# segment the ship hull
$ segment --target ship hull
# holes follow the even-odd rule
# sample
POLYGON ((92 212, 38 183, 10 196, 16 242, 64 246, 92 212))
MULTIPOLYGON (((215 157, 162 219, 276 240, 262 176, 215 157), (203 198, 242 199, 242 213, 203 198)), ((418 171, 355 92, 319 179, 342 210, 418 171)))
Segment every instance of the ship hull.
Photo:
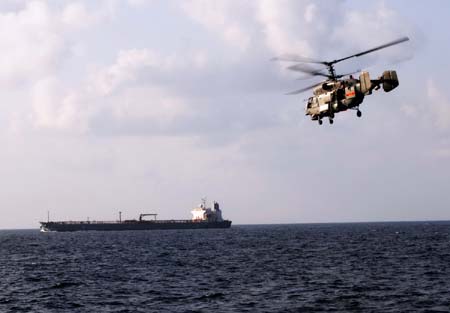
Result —
POLYGON ((199 222, 188 220, 183 221, 153 221, 131 222, 41 222, 41 232, 62 232, 85 231, 119 231, 142 230, 157 230, 180 229, 198 229, 221 228, 229 228, 231 225, 231 221, 209 222, 203 221, 199 222))

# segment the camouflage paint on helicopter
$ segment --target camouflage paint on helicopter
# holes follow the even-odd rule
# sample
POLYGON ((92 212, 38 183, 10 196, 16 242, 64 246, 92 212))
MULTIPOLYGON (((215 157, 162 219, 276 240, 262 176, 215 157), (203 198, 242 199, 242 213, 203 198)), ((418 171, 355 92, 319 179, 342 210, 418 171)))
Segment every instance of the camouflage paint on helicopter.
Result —
POLYGON ((369 73, 365 71, 361 72, 359 79, 353 78, 352 73, 340 75, 336 75, 334 64, 354 57, 358 57, 378 50, 410 40, 408 37, 404 37, 391 42, 354 55, 332 61, 318 61, 311 59, 298 56, 289 55, 276 58, 274 60, 296 62, 299 63, 288 67, 291 70, 305 73, 311 76, 322 76, 328 78, 325 81, 288 93, 289 95, 298 94, 313 88, 313 96, 308 99, 305 111, 306 115, 310 115, 312 120, 317 120, 321 126, 323 117, 328 117, 331 125, 336 113, 352 109, 357 110, 357 116, 361 117, 362 113, 359 109, 359 105, 363 102, 365 96, 371 94, 373 90, 377 90, 382 86, 384 91, 388 92, 396 88, 399 84, 396 71, 390 70, 384 71, 382 75, 376 79, 370 79, 369 73), (325 65, 328 73, 324 73, 322 69, 315 69, 307 66, 303 63, 313 63, 325 65), (343 77, 349 75, 348 79, 340 79, 343 77))

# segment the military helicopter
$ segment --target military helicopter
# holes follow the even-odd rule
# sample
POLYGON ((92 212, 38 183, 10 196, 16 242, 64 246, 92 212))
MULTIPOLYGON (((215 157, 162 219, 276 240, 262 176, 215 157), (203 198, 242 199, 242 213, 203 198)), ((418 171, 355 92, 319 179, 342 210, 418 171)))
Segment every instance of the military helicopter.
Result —
POLYGON ((323 118, 327 116, 331 125, 336 113, 351 109, 355 109, 358 117, 362 116, 359 106, 363 101, 365 96, 372 94, 372 90, 378 90, 382 85, 384 92, 389 92, 397 87, 399 83, 396 71, 392 70, 385 70, 382 75, 376 79, 371 79, 367 71, 362 71, 357 79, 351 75, 357 72, 337 75, 333 65, 342 61, 368 54, 409 40, 408 36, 401 38, 374 48, 349 56, 331 61, 320 61, 296 55, 286 55, 274 58, 272 60, 293 62, 298 63, 288 67, 289 70, 305 73, 312 77, 317 76, 327 77, 325 81, 288 93, 288 95, 299 94, 308 90, 313 89, 313 96, 308 99, 305 110, 306 115, 310 115, 312 120, 317 120, 320 126, 323 118), (324 73, 324 69, 318 69, 308 66, 308 63, 324 65, 329 73, 324 73), (350 77, 343 79, 346 76, 350 77))

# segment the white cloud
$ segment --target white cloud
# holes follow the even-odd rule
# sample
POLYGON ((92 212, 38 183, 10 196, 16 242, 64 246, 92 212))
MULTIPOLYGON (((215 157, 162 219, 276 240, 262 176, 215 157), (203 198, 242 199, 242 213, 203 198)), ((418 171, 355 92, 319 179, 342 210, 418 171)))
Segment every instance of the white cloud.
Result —
MULTIPOLYGON (((4 61, 0 62, 0 80, 3 96, 0 126, 9 125, 14 132, 0 132, 0 141, 4 152, 0 156, 4 192, 2 208, 23 207, 23 215, 2 214, 21 218, 21 222, 3 221, 4 226, 17 226, 24 221, 35 227, 35 208, 59 208, 60 217, 90 214, 89 208, 95 207, 98 218, 105 218, 114 207, 159 207, 158 202, 167 205, 167 197, 177 194, 167 219, 189 213, 182 208, 197 196, 214 194, 225 200, 226 216, 238 222, 256 222, 253 208, 258 207, 258 222, 332 220, 384 218, 425 216, 429 213, 412 216, 411 210, 421 211, 421 199, 435 199, 445 216, 445 161, 436 166, 434 157, 448 158, 448 141, 439 143, 437 137, 447 137, 438 129, 448 129, 448 97, 440 85, 443 80, 436 73, 428 88, 406 88, 412 80, 438 68, 434 62, 420 63, 408 76, 400 69, 401 87, 393 93, 368 97, 362 120, 344 112, 333 126, 319 127, 304 116, 302 97, 286 97, 282 94, 301 83, 279 75, 277 65, 268 61, 270 57, 283 53, 297 53, 319 58, 337 57, 383 43, 409 31, 402 15, 411 11, 396 11, 381 3, 362 5, 341 1, 278 0, 272 1, 101 1, 11 1, 0 3, 0 38, 4 61), (403 111, 431 126, 424 127, 398 115, 398 102, 410 104, 403 111), (322 202, 310 196, 323 187, 324 181, 332 187, 322 202), (26 82, 6 89, 4 83, 26 82), (104 18, 119 17, 104 23, 104 18), (379 194, 390 195, 380 200, 379 194), (25 187, 29 196, 23 197, 25 187)), ((398 48, 382 52, 395 55, 398 48)), ((439 51, 447 51, 448 47, 441 44, 439 51)))
POLYGON ((439 158, 450 158, 450 148, 438 148, 440 149, 435 149, 432 154, 436 157, 439 158))
POLYGON ((32 96, 32 103, 33 113, 32 118, 35 127, 41 128, 65 130, 84 132, 88 130, 88 119, 91 114, 91 109, 87 100, 82 98, 79 94, 66 88, 54 77, 49 77, 38 81, 33 87, 32 96))
MULTIPOLYGON (((314 25, 309 23, 313 18, 314 10, 316 6, 308 1, 286 1, 279 2, 268 0, 260 1, 257 11, 257 18, 264 35, 264 40, 267 46, 274 55, 286 53, 297 53, 303 55, 312 55, 313 49, 308 39, 308 33, 315 34, 314 25), (303 14, 307 18, 298 18, 303 14)), ((319 35, 315 38, 320 40, 319 35)))
POLYGON ((103 96, 86 89, 71 89, 66 87, 53 76, 39 81, 34 85, 32 93, 32 111, 31 120, 37 129, 46 129, 76 133, 99 132, 106 134, 133 134, 137 135, 156 134, 168 134, 173 132, 181 118, 188 118, 190 114, 185 100, 160 87, 137 86, 131 85, 122 89, 113 96, 103 96))
POLYGON ((251 42, 251 35, 245 27, 246 25, 241 16, 244 15, 251 18, 251 13, 254 5, 250 2, 236 1, 219 1, 197 0, 188 0, 180 3, 182 8, 190 18, 199 23, 209 30, 220 34, 225 41, 242 51, 247 50, 251 42))
POLYGON ((52 8, 47 1, 26 1, 17 3, 14 10, 0 11, 0 48, 2 55, 0 62, 0 83, 7 84, 14 84, 18 82, 28 82, 54 74, 60 66, 70 55, 73 43, 70 38, 71 33, 81 28, 85 28, 101 20, 110 10, 110 5, 90 10, 80 2, 74 2, 60 8, 52 8))
POLYGON ((181 3, 182 8, 190 18, 203 26, 208 30, 217 34, 228 44, 242 53, 248 52, 255 44, 258 48, 262 43, 273 53, 277 54, 291 52, 306 54, 312 54, 311 39, 322 41, 326 38, 318 35, 328 31, 334 25, 327 25, 336 13, 337 1, 332 1, 321 5, 309 0, 300 1, 284 0, 277 1, 269 0, 263 0, 259 2, 190 0, 181 3))
POLYGON ((149 5, 153 3, 155 1, 153 0, 127 0, 128 4, 132 7, 137 8, 141 8, 149 5))
POLYGON ((24 6, 30 0, 2 0, 0 4, 0 11, 10 11, 17 10, 24 6))
MULTIPOLYGON (((346 48, 351 48, 348 52, 353 53, 363 51, 398 38, 405 36, 413 36, 415 32, 414 27, 410 22, 406 20, 396 11, 386 6, 384 2, 381 2, 365 11, 352 9, 346 10, 341 23, 337 23, 334 27, 330 29, 330 33, 334 45, 339 43, 346 48)), ((392 47, 363 57, 373 61, 381 56, 384 64, 391 62, 395 62, 412 57, 411 42, 392 47)))
POLYGON ((445 130, 450 129, 450 100, 446 94, 442 92, 442 89, 436 84, 434 80, 429 79, 427 83, 427 93, 429 100, 426 109, 425 107, 426 112, 430 112, 435 125, 441 130, 445 130))
POLYGON ((93 12, 89 9, 81 2, 74 2, 69 4, 61 11, 61 21, 66 25, 70 27, 77 28, 86 28, 100 21, 104 18, 105 13, 101 11, 97 12, 93 12))
POLYGON ((206 61, 201 53, 189 56, 189 62, 174 62, 172 57, 163 57, 151 50, 145 49, 133 49, 120 51, 115 61, 111 65, 100 68, 89 78, 74 88, 67 87, 55 77, 49 77, 39 80, 33 87, 32 97, 33 123, 35 127, 50 129, 81 132, 102 129, 102 131, 128 133, 126 127, 130 127, 130 133, 168 132, 175 127, 180 116, 188 117, 187 101, 157 81, 152 81, 152 77, 157 77, 159 72, 171 76, 183 67, 185 63, 190 64, 190 68, 203 67, 206 61))
MULTIPOLYGON (((365 10, 350 8, 344 1, 340 1, 282 0, 275 1, 271 0, 251 1, 247 2, 239 1, 224 1, 188 0, 179 4, 187 16, 215 35, 228 45, 227 56, 230 60, 239 62, 243 60, 242 54, 254 55, 261 54, 272 56, 290 53, 298 54, 319 59, 331 59, 367 49, 413 32, 413 27, 395 11, 386 6, 383 2, 372 5, 365 10)), ((411 48, 404 46, 392 48, 382 52, 384 63, 411 57, 411 48)), ((378 58, 378 54, 367 57, 372 63, 378 58)), ((367 62, 362 66, 366 66, 371 62, 367 62)))
POLYGON ((154 51, 146 49, 134 49, 128 50, 120 51, 116 60, 115 63, 108 67, 99 71, 95 76, 94 80, 95 80, 94 84, 99 92, 104 95, 109 94, 112 92, 122 84, 136 80, 138 77, 139 73, 146 69, 153 68, 156 70, 167 70, 171 68, 173 62, 168 58, 163 58, 156 54, 154 51))
POLYGON ((407 116, 414 118, 418 116, 420 109, 416 106, 411 105, 411 103, 405 103, 400 106, 400 110, 407 116))
POLYGON ((52 13, 49 6, 42 2, 34 1, 27 4, 22 10, 15 12, 0 13, 0 49, 2 52, 2 57, 0 60, 0 82, 9 83, 36 77, 43 73, 48 73, 57 65, 65 51, 65 47, 64 40, 61 33, 61 28, 57 21, 53 19, 52 13))
POLYGON ((186 100, 175 95, 170 91, 159 87, 137 86, 130 86, 122 91, 113 98, 107 99, 101 110, 99 110, 93 118, 91 126, 95 131, 107 134, 115 134, 147 136, 170 135, 180 134, 179 128, 183 128, 180 124, 186 123, 190 118, 189 104, 186 100))
MULTIPOLYGON (((265 114, 253 115, 246 111, 256 108, 249 103, 261 100, 245 100, 246 105, 238 95, 234 97, 230 96, 230 92, 237 93, 236 87, 252 84, 249 80, 259 76, 254 84, 261 80, 272 80, 267 75, 276 75, 272 72, 251 73, 262 66, 256 64, 261 59, 240 58, 216 60, 212 52, 206 49, 193 51, 175 51, 169 54, 148 48, 134 49, 119 50, 116 60, 109 65, 97 67, 86 80, 78 83, 78 89, 71 88, 69 94, 77 95, 77 101, 57 102, 65 108, 55 109, 56 104, 51 105, 51 111, 47 99, 41 107, 35 104, 34 108, 40 108, 37 125, 61 127, 62 124, 71 125, 88 125, 99 114, 110 115, 114 123, 128 125, 128 121, 138 119, 155 121, 159 118, 166 129, 171 129, 170 122, 179 122, 176 118, 199 115, 212 118, 217 118, 216 114, 224 114, 232 116, 236 125, 244 123, 258 127, 271 124, 277 117, 269 122, 265 114), (215 98, 211 107, 200 106, 188 108, 192 103, 210 101, 213 94, 215 98), (234 110, 229 106, 231 102, 246 106, 243 110, 234 110), (69 109, 68 105, 82 105, 80 114, 76 108, 69 109), (81 118, 89 119, 86 121, 72 122, 81 118), (51 114, 55 117, 53 122, 49 122, 51 114), (197 88, 197 94, 188 94, 197 88), (233 71, 249 72, 240 74, 233 71), (265 121, 255 121, 261 117, 265 121), (92 108, 86 111, 85 106, 92 108), (231 64, 237 67, 231 69, 231 64)), ((233 49, 237 48, 238 53, 254 54, 255 49, 267 55, 274 55, 289 52, 311 55, 320 52, 320 47, 329 47, 330 41, 343 39, 336 34, 347 33, 336 29, 349 28, 353 29, 367 17, 365 12, 349 11, 348 15, 350 22, 346 20, 346 14, 341 1, 323 3, 306 0, 302 1, 283 0, 282 2, 266 0, 258 2, 190 0, 179 4, 187 17, 202 25, 206 29, 216 34, 233 49), (342 13, 343 19, 336 18, 336 13, 342 13)), ((92 24, 96 21, 98 14, 93 14, 77 1, 65 7, 61 14, 61 19, 64 23, 79 27, 78 21, 90 19, 92 24)), ((376 22, 390 21, 399 17, 380 9, 376 22)), ((378 26, 375 22, 364 27, 365 31, 375 31, 378 26)), ((354 33, 355 39, 342 41, 348 46, 361 39, 354 33)), ((275 108, 272 116, 283 116, 283 108, 275 108)), ((137 6, 149 4, 139 1, 128 4, 137 6)), ((264 66, 271 67, 268 61, 264 66)))

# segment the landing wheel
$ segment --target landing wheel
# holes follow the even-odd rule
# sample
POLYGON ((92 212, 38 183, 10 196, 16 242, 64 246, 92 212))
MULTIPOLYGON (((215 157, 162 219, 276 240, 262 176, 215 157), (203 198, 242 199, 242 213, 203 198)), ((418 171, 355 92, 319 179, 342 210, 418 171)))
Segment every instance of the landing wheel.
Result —
POLYGON ((323 125, 321 124, 323 123, 321 119, 318 120, 319 125, 323 125))
POLYGON ((332 123, 334 122, 332 118, 330 118, 329 121, 330 124, 334 124, 332 123))
POLYGON ((357 117, 361 117, 362 115, 362 113, 359 109, 357 112, 357 117))

